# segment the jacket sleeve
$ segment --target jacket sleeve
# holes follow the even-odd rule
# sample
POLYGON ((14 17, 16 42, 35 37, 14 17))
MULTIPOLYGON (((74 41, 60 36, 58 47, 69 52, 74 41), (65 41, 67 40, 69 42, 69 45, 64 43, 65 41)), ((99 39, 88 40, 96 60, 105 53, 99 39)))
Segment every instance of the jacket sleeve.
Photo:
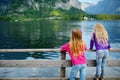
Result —
POLYGON ((68 51, 68 43, 65 44, 61 46, 61 51, 66 52, 68 51))
POLYGON ((95 35, 93 34, 91 39, 90 42, 90 50, 92 50, 94 45, 94 39, 95 35))
POLYGON ((108 49, 112 48, 111 47, 109 40, 108 43, 108 49))

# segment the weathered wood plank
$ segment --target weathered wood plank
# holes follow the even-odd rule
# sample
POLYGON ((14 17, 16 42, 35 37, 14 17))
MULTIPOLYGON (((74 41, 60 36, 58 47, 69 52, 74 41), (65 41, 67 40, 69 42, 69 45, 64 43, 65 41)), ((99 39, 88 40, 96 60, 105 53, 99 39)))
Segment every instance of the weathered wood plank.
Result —
MULTIPOLYGON (((60 52, 60 49, 0 49, 0 52, 60 52)), ((120 52, 120 49, 111 49, 110 52, 120 52)), ((95 52, 95 50, 86 50, 86 52, 95 52)))
MULTIPOLYGON (((120 52, 120 49, 118 48, 112 48, 111 47, 110 52, 120 52)), ((86 50, 86 52, 95 52, 97 50, 86 50)))
MULTIPOLYGON (((65 77, 66 75, 66 67, 61 67, 61 72, 60 73, 61 77, 65 77)), ((66 55, 63 51, 63 53, 61 53, 61 60, 65 60, 66 59, 66 55)), ((70 61, 70 63, 71 63, 71 62, 70 61)), ((71 64, 70 65, 71 67, 71 64)))
POLYGON ((71 64, 70 59, 69 61, 65 60, 0 60, 0 67, 64 67, 72 65, 71 64))
MULTIPOLYGON (((69 60, 0 60, 0 67, 71 67, 71 61, 69 60)), ((120 60, 108 60, 107 62, 107 66, 112 67, 120 67, 120 60)), ((96 64, 95 60, 87 60, 87 66, 90 67, 95 67, 96 65, 96 64)))
MULTIPOLYGON (((0 78, 0 80, 70 80, 70 79, 65 77, 65 78, 60 77, 58 78, 0 78)), ((120 80, 120 78, 105 78, 105 80, 120 80)), ((92 78, 87 78, 87 80, 92 80, 92 78)), ((81 80, 78 78, 76 78, 76 80, 81 80)))
POLYGON ((120 67, 120 59, 118 60, 108 60, 107 62, 107 66, 112 67, 120 67))
POLYGON ((56 52, 60 51, 60 49, 0 49, 0 52, 56 52))
MULTIPOLYGON (((106 65, 108 66, 106 67, 120 67, 120 60, 108 60, 106 65)), ((87 60, 87 66, 90 67, 96 67, 96 60, 87 60)))

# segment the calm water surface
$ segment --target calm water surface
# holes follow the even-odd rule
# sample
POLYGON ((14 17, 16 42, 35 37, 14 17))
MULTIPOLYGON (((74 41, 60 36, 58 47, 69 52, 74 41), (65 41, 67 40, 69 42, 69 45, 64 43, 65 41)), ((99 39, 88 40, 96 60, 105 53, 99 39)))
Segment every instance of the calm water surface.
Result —
MULTIPOLYGON (((32 49, 37 48, 60 48, 61 45, 69 41, 72 29, 76 28, 80 28, 82 30, 83 34, 83 39, 84 39, 86 43, 88 48, 89 48, 89 43, 94 25, 99 22, 103 24, 108 32, 111 45, 112 48, 120 48, 120 20, 112 20, 106 21, 101 20, 89 21, 67 21, 55 20, 52 20, 48 21, 30 22, 0 22, 0 49, 9 49, 30 48, 32 49)), ((59 73, 59 70, 57 69, 58 72, 57 72, 52 75, 51 74, 50 72, 54 70, 56 71, 56 69, 45 69, 44 71, 38 68, 15 68, 0 68, 0 77, 36 77, 47 76, 49 77, 60 76, 56 73, 59 73), (47 75, 45 74, 49 72, 49 74, 47 75), (24 70, 24 74, 23 72, 24 70), (31 71, 31 75, 30 73, 31 71), (19 75, 16 75, 17 74, 19 75)), ((21 60, 25 59, 29 60, 38 59, 58 59, 60 58, 60 54, 59 53, 49 52, 38 52, 36 53, 32 52, 30 53, 0 53, 0 59, 5 60, 11 60, 16 59, 21 60)), ((111 74, 114 70, 115 72, 115 76, 120 76, 119 71, 120 73, 120 69, 118 68, 110 68, 110 71, 108 71, 108 75, 112 76, 111 74)), ((120 59, 120 53, 114 52, 113 54, 111 51, 109 59, 120 59)), ((95 53, 86 53, 87 59, 95 59, 95 53)), ((92 74, 88 72, 89 77, 95 73, 92 74)), ((94 70, 91 68, 89 68, 89 71, 94 70)), ((69 59, 69 56, 67 56, 67 59, 69 59)), ((68 71, 69 73, 69 70, 68 71)))

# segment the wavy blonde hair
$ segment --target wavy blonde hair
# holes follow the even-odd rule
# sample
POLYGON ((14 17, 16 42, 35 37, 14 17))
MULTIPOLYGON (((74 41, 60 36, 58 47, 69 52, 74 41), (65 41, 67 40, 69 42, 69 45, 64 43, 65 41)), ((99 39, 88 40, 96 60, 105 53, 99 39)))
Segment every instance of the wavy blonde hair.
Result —
POLYGON ((95 33, 97 41, 98 41, 99 44, 101 41, 105 43, 105 45, 108 45, 108 34, 106 30, 102 24, 101 23, 97 23, 94 28, 93 31, 93 33, 95 33))
POLYGON ((81 33, 80 29, 75 29, 72 31, 72 35, 70 41, 70 48, 71 52, 74 57, 79 57, 77 56, 82 55, 82 53, 84 50, 84 41, 82 39, 82 31, 81 33))

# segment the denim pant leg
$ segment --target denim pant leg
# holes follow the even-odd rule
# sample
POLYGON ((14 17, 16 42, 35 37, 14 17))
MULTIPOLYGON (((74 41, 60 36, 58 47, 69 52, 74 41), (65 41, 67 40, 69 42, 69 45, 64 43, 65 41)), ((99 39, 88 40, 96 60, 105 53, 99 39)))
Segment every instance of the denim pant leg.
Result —
POLYGON ((86 67, 87 69, 86 64, 84 64, 81 66, 80 73, 80 80, 86 80, 86 67))
POLYGON ((72 68, 70 74, 70 80, 75 80, 77 73, 79 69, 77 66, 72 66, 72 68))
POLYGON ((104 55, 102 60, 102 64, 101 69, 102 69, 101 72, 101 76, 104 77, 106 69, 106 65, 107 59, 109 55, 109 51, 108 50, 104 50, 104 55))
POLYGON ((78 65, 72 66, 72 68, 70 74, 70 80, 75 80, 76 78, 77 72, 80 71, 80 80, 86 80, 86 64, 81 64, 83 65, 78 65))
POLYGON ((96 69, 96 77, 100 77, 101 71, 102 61, 103 55, 103 51, 102 50, 98 50, 96 53, 96 60, 97 64, 96 69))

